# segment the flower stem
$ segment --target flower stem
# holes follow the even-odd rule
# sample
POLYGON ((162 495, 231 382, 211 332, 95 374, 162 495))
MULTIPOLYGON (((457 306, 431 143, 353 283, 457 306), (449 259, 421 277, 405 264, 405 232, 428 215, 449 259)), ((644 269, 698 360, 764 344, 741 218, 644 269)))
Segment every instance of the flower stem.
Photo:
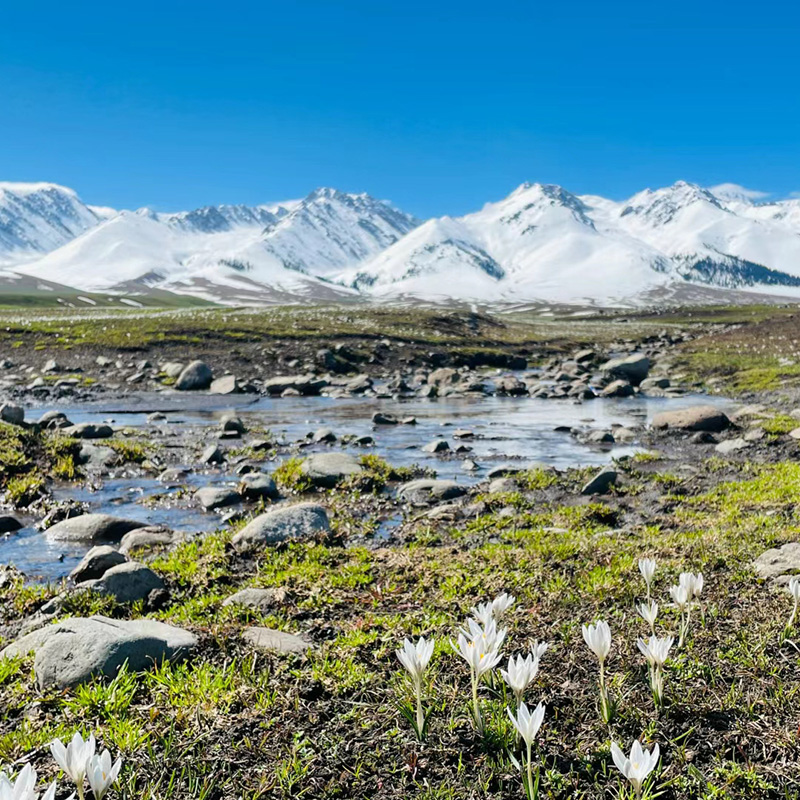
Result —
POLYGON ((795 601, 794 605, 793 610, 788 623, 787 628, 791 629, 792 628, 798 613, 798 601, 795 601))
POLYGON ((483 733, 483 726, 478 697, 478 682, 476 674, 473 671, 472 676, 472 693, 476 728, 479 733, 483 733))
POLYGON ((416 687, 416 699, 417 703, 416 714, 418 734, 420 741, 422 741, 424 724, 425 719, 422 704, 422 690, 421 683, 418 683, 416 687))
POLYGON ((528 796, 533 800, 533 793, 532 770, 532 748, 531 743, 527 743, 527 768, 528 796))

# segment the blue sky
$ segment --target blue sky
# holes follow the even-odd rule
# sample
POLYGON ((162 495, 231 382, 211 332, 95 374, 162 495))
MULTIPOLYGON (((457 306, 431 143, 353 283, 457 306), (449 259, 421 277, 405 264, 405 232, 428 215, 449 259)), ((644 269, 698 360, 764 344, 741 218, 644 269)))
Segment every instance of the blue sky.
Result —
POLYGON ((731 181, 783 196, 800 190, 800 11, 795 3, 700 0, 543 3, 508 0, 496 3, 377 0, 219 3, 139 0, 136 4, 45 1, 4 5, 0 27, 0 180, 51 180, 74 187, 88 203, 173 210, 223 202, 254 203, 299 197, 319 185, 372 193, 421 216, 464 213, 501 197, 525 180, 558 183, 573 191, 621 198, 647 186, 667 185, 681 178, 708 185, 731 181))

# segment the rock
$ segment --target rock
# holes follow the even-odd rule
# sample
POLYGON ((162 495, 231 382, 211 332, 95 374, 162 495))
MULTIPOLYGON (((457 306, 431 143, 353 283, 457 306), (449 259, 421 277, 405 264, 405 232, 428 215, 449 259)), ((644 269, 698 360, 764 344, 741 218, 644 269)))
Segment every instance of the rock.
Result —
POLYGON ((608 431, 596 430, 590 432, 586 437, 586 441, 590 443, 601 444, 613 444, 616 440, 614 435, 608 431))
POLYGON ((241 495, 236 491, 230 488, 209 486, 198 489, 195 493, 195 496, 202 507, 206 510, 212 510, 235 504, 241 502, 241 495))
POLYGON ((671 383, 669 378, 663 377, 659 377, 657 378, 648 378, 642 381, 640 385, 640 389, 645 392, 653 390, 662 389, 662 390, 670 387, 671 383))
POLYGON ((282 588, 246 588, 239 591, 225 599, 222 604, 223 606, 240 605, 261 611, 265 611, 283 605, 286 601, 288 594, 286 590, 282 588))
POLYGON ((280 494, 274 481, 270 476, 263 473, 253 472, 242 476, 238 489, 241 495, 249 499, 256 500, 266 498, 272 500, 279 500, 280 494))
POLYGON ((158 476, 158 480, 163 483, 178 485, 183 484, 191 472, 189 470, 182 468, 169 468, 162 471, 158 476))
POLYGON ((0 515, 0 534, 4 534, 14 532, 21 529, 23 526, 21 522, 14 517, 9 515, 0 515))
POLYGON ((600 367, 601 371, 615 378, 622 378, 637 387, 648 375, 650 367, 650 359, 646 356, 642 354, 634 354, 626 357, 613 359, 607 362, 600 367))
POLYGON ((200 462, 206 464, 220 464, 225 462, 225 456, 217 445, 209 445, 203 452, 200 457, 200 462))
POLYGON ((105 356, 97 356, 95 360, 95 364, 99 367, 104 368, 109 366, 113 364, 113 360, 105 356))
POLYGON ((692 431, 704 431, 717 433, 729 427, 731 422, 724 412, 712 406, 697 406, 671 411, 660 412, 653 417, 652 427, 658 429, 676 429, 692 431))
POLYGON ((447 441, 443 439, 437 439, 423 446, 422 451, 429 453, 442 453, 450 451, 450 447, 447 441))
POLYGON ((229 431, 241 434, 246 432, 246 427, 240 418, 233 414, 225 414, 221 417, 219 426, 222 431, 229 431))
POLYGON ((695 444, 717 444, 718 442, 717 438, 711 433, 707 431, 699 431, 690 438, 690 441, 695 444))
POLYGON ((789 432, 789 436, 795 439, 800 439, 800 427, 798 427, 789 432))
POLYGON ((452 433, 453 438, 458 439, 470 439, 474 438, 474 433, 472 430, 464 429, 457 429, 452 433))
POLYGON ((203 362, 199 360, 195 360, 186 366, 182 371, 178 377, 175 384, 175 389, 182 391, 191 391, 208 389, 211 384, 213 379, 213 374, 210 368, 203 362))
POLYGON ((73 423, 70 421, 64 413, 56 410, 51 410, 43 414, 38 421, 38 424, 45 429, 59 429, 71 427, 73 423))
POLYGON ((606 494, 612 485, 616 484, 618 476, 616 471, 611 468, 607 467, 601 470, 582 488, 581 494, 585 495, 602 494, 606 494))
POLYGON ((495 390, 497 394, 512 396, 520 396, 528 394, 528 389, 526 384, 522 381, 514 376, 505 376, 495 381, 495 390))
POLYGON ((167 378, 176 379, 180 376, 184 369, 185 365, 181 362, 168 362, 162 365, 161 370, 167 378))
POLYGON ((62 368, 55 359, 49 359, 45 364, 42 370, 45 373, 53 373, 60 372, 62 368))
POLYGON ((210 393, 222 395, 236 394, 241 392, 236 376, 229 374, 216 379, 211 382, 209 389, 210 393))
POLYGON ((269 652, 301 654, 314 646, 308 641, 298 636, 284 632, 262 627, 250 627, 243 631, 242 637, 244 641, 261 651, 269 652))
POLYGON ((367 374, 361 374, 349 380, 345 385, 345 389, 349 392, 359 394, 366 392, 373 387, 373 381, 367 374))
POLYGON ((53 541, 101 541, 112 542, 119 541, 123 535, 134 529, 145 527, 147 523, 120 518, 109 515, 92 513, 69 518, 59 522, 47 529, 46 536, 53 541))
POLYGON ((108 570, 115 566, 124 563, 128 560, 126 556, 109 545, 99 545, 89 550, 81 561, 68 576, 77 584, 89 580, 100 578, 108 570))
POLYGON ((442 368, 432 371, 428 376, 427 381, 428 385, 437 388, 457 384, 460 380, 460 375, 458 371, 452 368, 442 368))
POLYGON ((778 547, 770 549, 761 554, 753 563, 753 567, 758 576, 765 579, 769 579, 774 583, 780 585, 788 583, 789 577, 796 574, 800 574, 800 542, 790 542, 778 547))
POLYGON ((451 480, 423 479, 418 479, 406 483, 400 486, 397 493, 398 499, 416 503, 423 503, 448 500, 463 496, 467 492, 466 487, 462 486, 451 480))
POLYGON ((575 353, 572 360, 579 364, 584 364, 592 362, 596 357, 596 352, 591 349, 585 349, 575 353))
POLYGON ((113 429, 108 424, 80 423, 62 429, 64 435, 72 438, 85 439, 94 439, 109 438, 113 436, 113 429))
POLYGON ((620 398, 629 397, 634 394, 634 388, 627 380, 621 379, 613 381, 601 390, 600 395, 603 397, 616 397, 620 398))
POLYGON ((161 551, 169 547, 181 538, 179 534, 168 530, 151 527, 132 530, 123 536, 119 545, 119 552, 127 556, 135 553, 139 555, 149 554, 154 551, 161 551))
POLYGON ((727 455, 749 447, 750 443, 745 439, 740 437, 739 437, 723 441, 716 445, 715 451, 723 455, 727 455))
POLYGON ((85 443, 81 446, 76 458, 76 464, 83 466, 89 466, 93 468, 107 467, 116 465, 120 459, 120 454, 112 448, 85 443))
POLYGON ((364 469, 356 457, 345 453, 320 453, 308 456, 303 462, 300 469, 303 475, 309 478, 314 486, 326 488, 334 487, 347 478, 361 473, 364 469))
POLYGON ((364 435, 356 438, 353 443, 358 446, 366 447, 375 445, 375 441, 373 437, 368 435, 364 435))
POLYGON ((302 503, 273 509, 256 517, 232 538, 232 544, 235 549, 241 551, 257 546, 289 540, 327 536, 331 529, 326 510, 322 506, 312 503, 302 503))
POLYGON ((500 493, 508 493, 518 491, 519 487, 517 483, 513 478, 507 477, 501 477, 490 481, 488 488, 489 493, 493 494, 500 493))
POLYGON ((159 423, 160 422, 167 422, 167 417, 165 413, 159 412, 154 412, 147 415, 146 420, 149 424, 159 423))
POLYGON ((0 658, 12 658, 35 652, 34 670, 38 686, 41 690, 50 687, 65 688, 84 683, 96 676, 114 677, 124 663, 131 672, 145 670, 165 660, 176 660, 183 657, 197 647, 197 638, 190 632, 150 619, 116 620, 101 616, 69 619, 54 625, 48 625, 24 636, 7 646, 0 654, 0 658))
POLYGON ((84 582, 80 584, 102 594, 113 596, 118 603, 125 604, 147 599, 152 591, 165 589, 165 585, 162 579, 148 567, 138 561, 127 561, 110 568, 97 580, 84 582))
POLYGON ((314 432, 311 438, 313 443, 331 443, 336 442, 337 438, 333 431, 329 428, 321 428, 314 432))
POLYGON ((509 465, 500 465, 490 469, 486 477, 491 480, 497 478, 513 476, 522 473, 523 469, 509 465))
POLYGON ((397 425, 399 421, 395 416, 383 414, 379 412, 377 412, 373 415, 372 420, 373 424, 378 425, 397 425))
POLYGON ((328 381, 311 374, 304 375, 284 376, 279 376, 269 379, 264 382, 264 388, 267 393, 272 396, 283 396, 285 392, 292 391, 295 396, 303 395, 308 396, 319 395, 322 389, 328 385, 328 381))
POLYGON ((477 471, 481 468, 478 463, 471 459, 467 459, 462 462, 462 470, 469 472, 473 472, 477 471))
POLYGON ((24 410, 21 406, 7 402, 0 405, 0 419, 5 422, 10 424, 19 426, 23 424, 25 414, 24 410))

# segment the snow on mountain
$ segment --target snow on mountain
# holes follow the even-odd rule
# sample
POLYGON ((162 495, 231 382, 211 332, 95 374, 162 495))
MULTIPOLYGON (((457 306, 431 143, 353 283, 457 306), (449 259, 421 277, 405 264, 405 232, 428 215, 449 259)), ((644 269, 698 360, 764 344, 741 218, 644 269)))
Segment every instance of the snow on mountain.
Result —
POLYGON ((85 205, 73 190, 52 183, 20 183, 0 182, 0 264, 12 264, 50 251, 64 244, 83 232, 98 224, 110 210, 104 209, 94 209, 85 205))
POLYGON ((616 217, 608 218, 609 224, 616 224, 631 235, 649 244, 670 258, 684 278, 733 287, 758 286, 799 285, 793 278, 800 277, 800 229, 751 213, 755 206, 749 203, 725 203, 710 191, 693 184, 680 181, 673 186, 653 191, 648 189, 635 195, 624 204, 616 217))
POLYGON ((590 215, 593 208, 559 186, 524 183, 504 201, 488 204, 480 211, 455 220, 447 218, 428 222, 363 266, 340 277, 351 285, 381 295, 409 294, 477 300, 543 299, 552 301, 603 300, 625 296, 664 282, 670 262, 653 249, 619 231, 597 225, 590 215))
MULTIPOLYGON (((245 284, 250 298, 254 286, 262 285, 266 298, 272 293, 310 295, 316 290, 328 296, 332 289, 323 285, 325 273, 351 265, 382 250, 416 225, 416 220, 367 195, 352 195, 321 188, 301 201, 270 207, 227 206, 209 207, 190 212, 165 214, 145 209, 135 212, 122 212, 102 222, 56 250, 18 268, 26 274, 67 283, 85 290, 109 290, 121 284, 139 283, 144 286, 196 292, 210 299, 236 300, 236 290, 245 284)), ((341 286, 334 291, 340 294, 353 293, 341 286)))
POLYGON ((709 190, 681 180, 671 187, 643 191, 622 202, 592 195, 576 196, 560 186, 525 183, 505 198, 466 216, 435 218, 424 223, 368 195, 319 188, 304 199, 277 204, 211 206, 185 212, 123 211, 84 205, 73 191, 53 184, 0 184, 0 266, 32 279, 86 291, 123 292, 163 289, 231 304, 331 300, 363 296, 384 299, 411 297, 437 301, 512 302, 534 301, 606 304, 648 303, 648 298, 667 298, 689 287, 693 298, 731 290, 800 296, 800 200, 770 201, 759 192, 724 183, 709 190))

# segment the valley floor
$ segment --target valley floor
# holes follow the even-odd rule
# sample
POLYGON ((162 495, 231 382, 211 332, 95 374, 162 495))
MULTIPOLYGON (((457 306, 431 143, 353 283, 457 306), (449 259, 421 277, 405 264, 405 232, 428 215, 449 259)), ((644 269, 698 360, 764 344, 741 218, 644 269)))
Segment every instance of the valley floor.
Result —
MULTIPOLYGON (((329 488, 311 488, 293 463, 273 473, 283 495, 324 505, 332 522, 330 536, 240 552, 231 539, 262 507, 146 559, 168 588, 159 602, 123 605, 95 592, 69 595, 54 619, 99 614, 121 619, 148 617, 189 629, 200 641, 190 659, 69 689, 37 688, 30 657, 0 661, 0 766, 32 761, 47 779, 55 775, 46 744, 54 738, 92 732, 125 763, 112 797, 222 798, 523 798, 515 736, 506 711, 511 700, 498 673, 479 689, 487 730, 479 736, 470 715, 470 672, 449 644, 473 607, 505 591, 515 596, 502 663, 537 640, 551 643, 527 700, 547 706, 534 754, 541 767, 540 798, 616 798, 629 791, 609 756, 610 744, 659 743, 662 757, 647 790, 648 798, 800 799, 800 623, 786 630, 792 603, 784 588, 758 577, 752 562, 767 549, 800 541, 798 440, 793 437, 800 372, 800 317, 793 308, 704 309, 586 319, 418 310, 276 309, 268 311, 202 310, 76 316, 6 312, 0 315, 0 355, 12 362, 7 374, 57 361, 47 400, 72 402, 135 393, 141 384, 125 380, 146 359, 144 383, 163 382, 158 363, 200 358, 247 381, 319 364, 321 349, 350 360, 352 370, 369 374, 457 365, 510 367, 519 359, 541 365, 587 347, 626 352, 671 332, 677 343, 662 354, 670 375, 687 386, 736 395, 743 407, 722 439, 741 437, 749 446, 724 455, 691 432, 642 430, 643 453, 617 460, 618 483, 603 495, 581 493, 595 469, 525 470, 504 486, 481 481, 453 506, 400 501, 394 490, 412 475, 366 456, 363 475, 329 488), (667 663, 664 708, 655 709, 637 643, 649 630, 634 609, 646 592, 636 563, 645 556, 658 560, 653 595, 660 605, 658 633, 676 630, 679 619, 667 592, 683 571, 702 572, 706 583, 684 644, 667 663), (427 740, 419 744, 397 705, 413 697, 394 652, 404 638, 422 635, 437 642, 423 688, 430 718, 427 740), (606 672, 617 713, 608 725, 598 715, 597 661, 583 642, 581 624, 607 619, 614 637, 606 672), (298 634, 314 646, 302 654, 260 652, 241 637, 253 625, 298 634), (272 603, 259 609, 222 603, 241 588, 276 589, 272 603), (374 537, 380 520, 400 514, 402 519, 388 543, 374 537)), ((67 478, 70 450, 42 433, 2 426, 3 484, 8 490, 8 465, 33 463, 45 481, 67 478)), ((4 645, 62 587, 34 585, 0 566, 0 631, 4 645)), ((153 443, 133 436, 117 447, 136 474, 147 474, 153 443)), ((6 393, 25 404, 42 388, 8 381, 6 393)), ((266 433, 246 434, 244 449, 266 433)))

